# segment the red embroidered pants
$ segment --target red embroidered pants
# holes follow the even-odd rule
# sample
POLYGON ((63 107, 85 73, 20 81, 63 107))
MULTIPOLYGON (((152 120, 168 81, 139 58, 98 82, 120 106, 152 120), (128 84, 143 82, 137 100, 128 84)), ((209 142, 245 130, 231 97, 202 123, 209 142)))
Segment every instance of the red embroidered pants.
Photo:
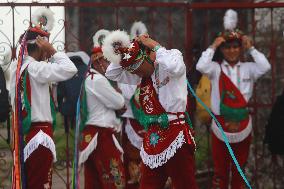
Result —
MULTIPOLYGON (((122 136, 123 136, 123 141, 122 141, 124 153, 124 163, 126 178, 126 185, 125 189, 138 189, 139 187, 139 182, 141 174, 140 169, 142 163, 141 160, 140 154, 140 150, 131 143, 125 131, 122 136)), ((140 134, 141 131, 143 131, 143 127, 139 125, 139 124, 136 120, 127 118, 130 122, 131 126, 136 133, 136 134, 142 138, 143 138, 143 134, 140 134)), ((125 129, 125 125, 127 124, 124 124, 124 131, 125 129)))
MULTIPOLYGON (((25 163, 25 172, 27 187, 25 188, 32 189, 50 189, 52 184, 52 174, 53 156, 52 152, 47 148, 41 145, 39 145, 39 146, 27 159, 25 163)), ((36 124, 33 123, 28 135, 27 134, 26 140, 27 142, 41 130, 43 131, 51 137, 52 137, 52 128, 51 124, 42 123, 36 124)))
MULTIPOLYGON (((224 142, 220 140, 212 133, 212 148, 213 158, 214 170, 213 185, 213 189, 228 189, 229 187, 229 181, 230 171, 232 176, 231 183, 231 189, 245 189, 245 183, 242 178, 239 174, 234 163, 233 162, 231 157, 224 142)), ((236 158, 239 163, 242 169, 247 161, 249 153, 249 148, 251 141, 251 135, 244 140, 244 141, 237 143, 230 143, 231 146, 235 154, 236 158)))
POLYGON ((113 132, 110 132, 108 129, 100 128, 98 132, 98 136, 97 145, 96 149, 90 154, 88 158, 84 164, 85 184, 85 189, 124 189, 125 185, 125 174, 123 164, 121 158, 121 153, 116 147, 113 140, 112 136, 113 132))
POLYGON ((195 176, 195 168, 194 157, 187 145, 183 145, 183 147, 177 150, 176 154, 165 164, 163 166, 153 169, 151 169, 147 166, 143 164, 141 169, 142 175, 140 185, 140 189, 163 189, 168 177, 171 177, 173 187, 176 189, 197 189, 198 187, 196 183, 195 176))

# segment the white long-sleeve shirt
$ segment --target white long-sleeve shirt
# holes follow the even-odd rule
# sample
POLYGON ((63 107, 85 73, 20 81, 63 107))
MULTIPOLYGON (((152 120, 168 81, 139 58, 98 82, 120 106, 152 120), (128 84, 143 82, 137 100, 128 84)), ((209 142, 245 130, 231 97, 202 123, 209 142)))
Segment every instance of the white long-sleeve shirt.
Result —
POLYGON ((122 116, 122 117, 129 118, 134 118, 131 107, 130 100, 134 94, 137 87, 137 85, 133 85, 121 83, 118 83, 118 88, 120 89, 125 100, 126 111, 125 112, 122 116))
MULTIPOLYGON (((77 73, 77 69, 71 60, 67 56, 66 54, 61 52, 56 52, 51 58, 49 63, 36 61, 35 59, 29 56, 26 56, 23 61, 23 64, 21 70, 21 74, 27 66, 30 81, 31 89, 31 122, 52 122, 52 119, 50 105, 50 101, 49 82, 58 82, 66 80, 71 78, 77 73)), ((14 108, 15 91, 16 71, 16 67, 14 64, 12 72, 11 89, 11 95, 12 107, 14 108)))
MULTIPOLYGON (((233 67, 228 64, 225 60, 221 63, 221 66, 223 71, 239 89, 244 98, 248 102, 252 95, 253 91, 253 86, 256 80, 268 71, 269 71, 271 67, 266 57, 256 49, 251 50, 251 55, 255 62, 239 62, 233 67)), ((203 74, 207 75, 211 82, 211 108, 214 114, 220 115, 220 100, 219 83, 219 79, 221 72, 220 64, 216 62, 212 61, 215 52, 212 48, 208 48, 207 50, 203 52, 197 64, 196 69, 200 71, 203 74)), ((250 120, 246 129, 240 133, 226 133, 227 137, 228 137, 230 142, 239 142, 243 140, 251 131, 252 126, 250 120)), ((212 121, 212 129, 218 138, 222 140, 222 136, 216 125, 214 121, 212 121)))
MULTIPOLYGON (((158 95, 159 100, 165 111, 170 112, 184 112, 186 108, 187 100, 187 93, 186 72, 186 68, 183 59, 182 53, 178 49, 167 50, 164 48, 159 48, 156 53, 156 61, 157 65, 154 72, 151 77, 155 89, 158 95), (161 82, 158 85, 158 79, 161 82)), ((141 79, 139 76, 130 73, 123 69, 119 64, 111 63, 106 72, 106 77, 117 82, 136 85, 140 83, 141 79)), ((176 119, 177 116, 169 115, 169 120, 176 119)))
MULTIPOLYGON (((248 102, 252 95, 253 91, 253 85, 256 80, 268 71, 269 71, 271 67, 266 57, 261 53, 255 49, 251 51, 251 55, 255 62, 238 62, 233 68, 224 60, 221 65, 223 71, 239 89, 242 94, 246 100, 248 102), (238 76, 238 72, 241 74, 238 76)), ((196 69, 202 73, 208 76, 211 82, 212 87, 211 100, 211 108, 213 112, 217 115, 221 114, 219 108, 220 103, 219 82, 219 78, 221 71, 220 66, 217 62, 213 62, 212 59, 215 52, 212 48, 208 48, 207 50, 203 52, 197 64, 196 69)))
POLYGON ((89 75, 86 79, 85 83, 85 87, 87 96, 87 102, 89 117, 86 124, 95 125, 100 127, 111 128, 115 129, 116 131, 120 131, 121 127, 121 121, 116 117, 115 110, 119 110, 119 109, 123 108, 125 102, 123 96, 114 89, 106 78, 98 72, 91 68, 91 72, 94 72, 93 76, 89 75))

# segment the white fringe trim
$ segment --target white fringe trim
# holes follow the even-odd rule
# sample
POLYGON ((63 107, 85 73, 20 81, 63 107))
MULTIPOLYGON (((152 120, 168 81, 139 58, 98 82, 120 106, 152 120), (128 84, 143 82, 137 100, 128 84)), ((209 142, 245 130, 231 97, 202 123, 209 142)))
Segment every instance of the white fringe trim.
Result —
POLYGON ((131 125, 129 119, 127 119, 127 122, 125 128, 125 133, 126 133, 129 140, 133 146, 140 150, 143 142, 143 138, 138 135, 131 125))
POLYGON ((39 145, 42 145, 47 148, 52 152, 53 156, 53 161, 56 162, 56 150, 54 142, 50 136, 45 133, 41 130, 28 142, 29 143, 25 146, 24 151, 24 161, 26 161, 31 154, 37 149, 39 145))
POLYGON ((121 159, 123 162, 123 153, 124 153, 123 149, 117 140, 114 134, 112 134, 113 141, 116 147, 121 153, 121 159))
POLYGON ((148 166, 152 169, 156 168, 163 165, 164 164, 171 158, 174 156, 178 149, 182 147, 182 146, 185 142, 185 138, 183 132, 184 131, 180 131, 178 135, 175 140, 171 143, 169 147, 159 154, 154 155, 150 155, 146 153, 143 147, 143 143, 142 145, 140 153, 140 155, 144 164, 148 166))
POLYGON ((79 164, 80 166, 82 162, 83 164, 88 158, 91 153, 96 149, 97 145, 98 132, 97 134, 96 132, 96 134, 92 139, 88 145, 84 150, 80 152, 79 159, 79 164))
MULTIPOLYGON (((236 133, 233 133, 225 132, 225 134, 228 139, 229 143, 237 143, 242 141, 248 137, 252 130, 252 123, 251 118, 249 115, 249 120, 248 124, 246 128, 240 132, 236 133)), ((224 141, 223 135, 222 134, 219 128, 216 124, 214 120, 212 122, 212 130, 215 135, 219 140, 224 141)))

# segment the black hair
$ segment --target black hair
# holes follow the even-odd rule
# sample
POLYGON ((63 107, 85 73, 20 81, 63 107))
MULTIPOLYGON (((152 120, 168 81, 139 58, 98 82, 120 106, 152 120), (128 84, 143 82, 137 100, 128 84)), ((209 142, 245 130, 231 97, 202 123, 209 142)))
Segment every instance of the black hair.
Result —
POLYGON ((221 53, 221 48, 222 48, 235 43, 241 47, 242 45, 242 41, 239 39, 230 39, 232 40, 227 40, 227 41, 222 43, 216 50, 212 60, 216 62, 222 62, 224 58, 222 51, 221 53))
POLYGON ((27 50, 29 55, 33 53, 38 50, 38 45, 35 43, 31 44, 27 44, 27 50))

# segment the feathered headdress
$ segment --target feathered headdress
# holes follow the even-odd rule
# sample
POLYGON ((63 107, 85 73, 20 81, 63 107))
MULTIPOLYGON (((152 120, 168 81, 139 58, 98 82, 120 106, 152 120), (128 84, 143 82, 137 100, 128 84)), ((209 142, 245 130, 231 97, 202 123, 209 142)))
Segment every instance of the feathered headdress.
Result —
POLYGON ((219 36, 223 36, 227 42, 228 39, 229 40, 241 39, 242 35, 243 37, 243 32, 241 30, 237 29, 238 16, 237 12, 231 9, 227 10, 223 19, 225 32, 220 32, 219 36))
POLYGON ((33 14, 31 18, 31 22, 35 28, 36 27, 37 27, 49 33, 53 28, 54 24, 54 13, 48 8, 38 8, 33 14))
MULTIPOLYGON (((39 36, 44 37, 47 41, 50 35, 50 31, 53 29, 54 23, 54 13, 48 8, 39 8, 32 14, 31 21, 31 26, 26 32, 26 42, 29 43, 35 43, 35 40, 37 36, 39 36)), ((21 39, 20 41, 22 41, 22 36, 21 39)))
POLYGON ((96 53, 101 52, 102 54, 102 50, 101 48, 103 44, 105 37, 110 34, 110 31, 103 29, 99 30, 98 30, 93 37, 93 46, 92 53, 96 53))
POLYGON ((111 32, 105 39, 102 49, 104 57, 109 61, 114 63, 119 64, 124 68, 128 70, 132 71, 136 69, 143 63, 144 59, 145 58, 144 53, 137 41, 132 41, 131 43, 129 35, 124 31, 118 30, 115 31, 111 32))
POLYGON ((136 22, 134 22, 131 28, 130 35, 131 33, 131 38, 133 39, 138 36, 142 34, 146 34, 148 32, 146 27, 144 23, 140 21, 136 22))

